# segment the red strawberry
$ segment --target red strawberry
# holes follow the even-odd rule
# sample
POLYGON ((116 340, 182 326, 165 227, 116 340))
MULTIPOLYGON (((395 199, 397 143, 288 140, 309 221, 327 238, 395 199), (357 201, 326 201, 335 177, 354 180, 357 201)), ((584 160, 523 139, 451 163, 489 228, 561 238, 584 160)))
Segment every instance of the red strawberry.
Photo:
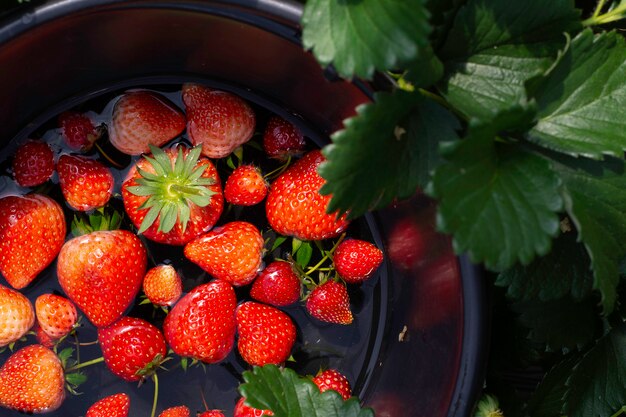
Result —
POLYGON ((221 215, 223 208, 223 198, 220 180, 216 168, 207 158, 200 157, 200 147, 191 149, 181 145, 165 150, 152 147, 153 156, 142 157, 129 172, 122 186, 124 206, 129 217, 134 224, 145 237, 154 241, 174 245, 182 245, 211 229, 221 215))
POLYGON ((268 185, 261 174, 258 168, 251 165, 243 165, 236 168, 226 181, 224 189, 224 196, 227 202, 238 205, 247 206, 251 206, 260 203, 266 197, 268 190, 268 185))
POLYGON ((238 306, 236 313, 237 329, 239 334, 238 345, 239 352, 244 360, 252 366, 262 366, 266 364, 280 364, 288 359, 296 339, 296 328, 290 317, 282 311, 270 306, 254 302, 246 302, 238 306))
POLYGON ((129 417, 130 401, 129 396, 123 393, 119 393, 104 398, 98 401, 91 406, 86 413, 86 417, 129 417))
POLYGON ((250 292, 251 297, 258 301, 276 306, 286 306, 295 303, 300 298, 301 288, 301 283, 290 262, 276 261, 268 265, 259 275, 254 282, 250 292))
POLYGON ((132 155, 137 155, 150 152, 149 145, 160 147, 182 133, 185 128, 185 118, 182 112, 173 104, 163 96, 154 92, 146 91, 133 91, 126 93, 116 102, 109 128, 109 137, 112 144, 121 152, 132 155))
POLYGON ((40 345, 30 345, 19 350, 9 357, 0 370, 0 406, 26 413, 42 413, 54 411, 61 405, 65 397, 64 385, 65 379, 63 368, 59 359, 51 350, 40 345))
POLYGON ((295 126, 284 119, 277 116, 272 116, 269 120, 266 126, 263 138, 263 145, 265 152, 268 157, 284 160, 291 156, 301 154, 304 150, 306 144, 302 132, 295 126))
POLYGON ((163 328, 166 339, 172 350, 180 356, 190 357, 208 363, 215 363, 224 359, 230 352, 234 344, 235 328, 235 311, 237 300, 233 287, 225 281, 217 280, 197 287, 178 301, 166 317, 163 328))
POLYGON ((66 231, 65 217, 61 208, 55 201, 48 197, 36 194, 30 194, 26 196, 9 196, 0 199, 0 271, 10 285, 17 289, 24 288, 34 280, 36 276, 52 262, 59 252, 65 239, 66 231))
POLYGON ((165 340, 160 330, 148 322, 139 318, 123 317, 110 326, 98 329, 98 340, 102 351, 105 364, 115 375, 127 381, 137 381, 151 376, 165 359, 167 353, 165 340))
POLYGON ((114 179, 112 174, 108 167, 95 160, 81 156, 69 155, 62 155, 59 159, 57 167, 61 189, 64 197, 70 206, 76 210, 85 211, 104 206, 108 202, 111 197, 114 185, 114 179))
POLYGON ((349 225, 345 215, 337 219, 335 212, 331 214, 325 213, 331 196, 322 196, 318 192, 325 181, 317 172, 317 168, 325 159, 319 150, 315 150, 306 154, 303 158, 289 168, 271 184, 270 190, 266 203, 266 214, 271 227, 280 234, 295 237, 302 240, 317 240, 335 237, 341 234, 349 225))
POLYGON ((143 281, 143 290, 148 299, 155 305, 164 306, 169 306, 173 304, 179 299, 182 294, 182 282, 180 277, 174 268, 170 265, 158 265, 148 271, 143 281))
POLYGON ((242 397, 237 403, 234 412, 234 417, 258 417, 266 415, 269 416, 273 416, 274 414, 271 410, 263 410, 255 409, 244 404, 245 398, 242 397))
POLYGON ((54 171, 54 157, 51 148, 45 143, 41 141, 29 140, 18 147, 15 153, 12 165, 13 173, 16 182, 23 187, 33 187, 45 183, 52 175, 54 171))
POLYGON ((175 407, 169 408, 165 410, 160 414, 159 413, 159 417, 189 417, 190 415, 190 410, 185 406, 179 406, 175 407))
POLYGON ((345 376, 336 370, 332 369, 327 369, 316 376, 313 381, 319 388, 322 393, 328 390, 336 390, 342 397, 345 400, 349 399, 352 395, 350 383, 345 376))
POLYGON ((306 302, 306 308, 310 315, 322 321, 339 324, 348 324, 352 323, 353 319, 349 303, 349 297, 345 286, 334 281, 327 281, 314 289, 309 295, 306 302))
POLYGON ((389 235, 387 244, 388 250, 388 255, 392 265, 404 270, 414 270, 419 267, 426 257, 427 249, 427 242, 434 239, 433 232, 422 226, 414 220, 410 218, 404 218, 395 223, 389 235))
POLYGON ((52 349, 57 344, 58 340, 52 338, 47 334, 43 330, 39 324, 35 320, 35 323, 32 329, 35 335, 37 342, 45 347, 52 349))
POLYGON ((69 298, 82 310, 90 321, 97 327, 105 327, 119 319, 138 293, 146 270, 147 257, 146 250, 137 236, 130 232, 122 230, 98 231, 74 238, 65 243, 59 255, 57 265, 57 273, 60 285, 69 298))
POLYGON ((73 303, 64 297, 52 294, 42 294, 35 300, 35 311, 38 323, 42 330, 53 339, 59 339, 67 335, 74 327, 77 321, 77 312, 73 303))
POLYGON ((231 283, 236 286, 246 285, 253 280, 261 266, 262 260, 264 241, 259 231, 253 224, 241 221, 229 222, 221 227, 215 228, 211 231, 187 244, 184 249, 184 255, 214 277, 231 283))
POLYGON ((369 242, 357 239, 347 239, 339 244, 334 254, 333 259, 335 268, 340 277, 349 283, 360 283, 371 277, 382 262, 384 253, 373 244, 369 242))
POLYGON ((187 115, 187 134, 194 145, 202 145, 202 154, 210 158, 222 158, 227 156, 236 148, 246 142, 252 137, 255 127, 255 114, 249 105, 241 98, 231 93, 215 90, 196 84, 184 84, 182 90, 182 95, 187 115))
POLYGON ((6 346, 18 340, 30 330, 35 321, 35 314, 31 302, 24 295, 17 291, 0 285, 0 347, 6 346))
POLYGON ((85 114, 69 111, 59 114, 59 123, 61 130, 61 134, 65 142, 71 149, 86 152, 90 150, 95 142, 99 139, 102 134, 102 129, 95 127, 91 119, 85 114))
POLYGON ((210 410, 200 413, 198 413, 197 417, 225 417, 225 416, 221 411, 217 410, 210 410))

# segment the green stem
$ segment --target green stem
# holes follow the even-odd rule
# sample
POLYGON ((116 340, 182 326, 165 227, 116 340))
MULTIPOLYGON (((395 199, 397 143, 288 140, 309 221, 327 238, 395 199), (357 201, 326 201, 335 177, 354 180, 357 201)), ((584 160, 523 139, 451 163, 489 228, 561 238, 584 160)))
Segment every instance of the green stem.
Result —
POLYGON ((169 189, 170 195, 172 191, 179 194, 194 195, 200 195, 202 194, 202 190, 196 187, 190 187, 183 185, 176 184, 174 183, 175 184, 170 184, 169 189))
POLYGON ((157 374, 155 373, 153 376, 153 380, 155 385, 154 388, 154 392, 153 403, 151 413, 151 417, 154 417, 156 412, 156 408, 158 400, 159 383, 157 374))
POLYGON ((613 22, 619 20, 624 19, 626 12, 626 1, 614 9, 606 13, 599 15, 594 15, 587 19, 582 22, 583 26, 592 26, 604 24, 613 22))
POLYGON ((467 116, 466 116, 452 106, 441 96, 421 88, 417 90, 421 95, 430 99, 436 102, 445 108, 452 112, 458 117, 464 121, 468 120, 467 116))
POLYGON ((113 165, 118 168, 123 168, 123 166, 114 161, 103 149, 97 142, 94 142, 94 145, 100 154, 108 161, 113 165))
POLYGON ((277 177, 285 171, 290 164, 291 162, 292 157, 288 155, 287 159, 284 164, 283 164, 274 170, 262 176, 266 179, 277 177))
POLYGON ((601 12, 604 7, 605 3, 606 0, 599 0, 597 4, 596 8, 592 16, 592 18, 594 18, 600 15, 601 12))
POLYGON ((614 414, 610 417, 617 417, 625 413, 626 413, 626 405, 624 406, 623 406, 614 414))
POLYGON ((80 363, 80 344, 76 331, 74 331, 73 334, 76 346, 76 359, 77 363, 80 363))
POLYGON ((80 369, 96 364, 100 363, 104 361, 104 357, 100 357, 83 363, 80 363, 74 366, 67 369, 65 373, 69 373, 74 371, 80 369))
POLYGON ((324 264, 326 260, 331 259, 332 261, 332 255, 335 251, 338 246, 343 240, 345 237, 345 233, 340 236, 340 237, 331 249, 330 251, 326 252, 320 261, 315 265, 314 266, 307 269, 306 275, 309 275, 314 272, 318 270, 324 264))

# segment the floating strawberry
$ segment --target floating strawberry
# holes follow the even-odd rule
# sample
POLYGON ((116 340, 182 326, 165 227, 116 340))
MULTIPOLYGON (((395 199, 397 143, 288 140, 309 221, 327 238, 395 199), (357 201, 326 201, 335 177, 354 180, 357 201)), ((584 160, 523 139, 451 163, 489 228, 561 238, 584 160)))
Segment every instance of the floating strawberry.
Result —
POLYGON ((306 299, 306 309, 310 315, 322 321, 333 323, 346 325, 352 323, 353 317, 350 309, 349 298, 346 287, 343 285, 334 281, 328 281, 314 288, 306 299))
POLYGON ((134 155, 150 152, 149 144, 160 147, 182 133, 185 128, 185 118, 181 111, 172 103, 161 95, 150 91, 133 91, 125 93, 116 103, 113 112, 112 119, 109 125, 109 137, 112 144, 123 153, 134 155))
POLYGON ((42 413, 54 411, 61 405, 65 397, 64 385, 65 379, 63 367, 58 357, 49 349, 40 345, 30 345, 19 350, 13 354, 9 358, 0 369, 0 406, 25 413, 42 413))
POLYGON ((130 406, 130 398, 124 393, 119 393, 104 398, 98 401, 91 406, 86 413, 86 417, 128 417, 130 406))
POLYGON ((172 350, 180 356, 189 357, 208 363, 215 363, 224 359, 230 352, 233 346, 236 326, 235 321, 235 311, 237 300, 233 287, 225 281, 217 280, 199 286, 179 300, 166 317, 163 328, 166 339, 172 350))
POLYGON ((190 411, 188 407, 184 406, 178 406, 176 407, 172 407, 165 410, 160 414, 159 413, 159 417, 189 417, 190 415, 190 411))
POLYGON ((234 410, 233 417, 260 417, 265 415, 269 416, 273 416, 275 414, 269 410, 261 410, 250 407, 245 404, 245 398, 241 397, 238 401, 234 410))
POLYGON ((252 366, 262 366, 266 364, 280 364, 288 359, 296 339, 296 328, 290 317, 285 313, 273 307, 255 302, 246 302, 238 306, 236 313, 237 329, 239 334, 238 345, 239 352, 244 360, 252 366))
POLYGON ((26 334, 31 328, 35 321, 35 313, 31 302, 21 293, 10 288, 0 285, 0 348, 8 345, 18 340, 26 334))
POLYGON ((313 382, 317 385, 321 392, 324 392, 328 390, 336 390, 342 397, 345 400, 349 399, 352 394, 350 383, 346 377, 335 369, 328 369, 321 372, 313 378, 313 382))
POLYGON ((71 301, 64 297, 53 294, 42 294, 35 300, 35 311, 38 323, 42 330, 53 339, 59 339, 67 335, 74 327, 77 321, 77 312, 75 306, 71 301))
POLYGON ((82 310, 90 321, 97 327, 105 327, 119 319, 138 293, 146 270, 147 256, 145 247, 135 234, 123 230, 98 231, 74 238, 65 243, 59 255, 57 265, 57 273, 60 285, 69 298, 82 310))
POLYGON ((0 199, 0 271, 10 285, 17 289, 24 288, 34 280, 36 276, 52 262, 59 252, 65 239, 66 229, 65 217, 59 204, 50 198, 42 195, 30 194, 26 196, 8 196, 0 199))
POLYGON ((53 153, 50 147, 46 143, 36 140, 29 140, 19 146, 15 152, 12 164, 13 174, 15 180, 21 187, 33 187, 44 183, 52 176, 55 166, 53 153))
POLYGON ((236 168, 226 181, 224 189, 224 197, 228 203, 244 206, 251 206, 260 203, 266 196, 268 192, 268 185, 264 179, 259 169, 251 165, 243 165, 236 168))
POLYGON ((295 125, 280 117, 276 116, 272 116, 269 120, 266 126, 263 137, 263 145, 265 152, 268 157, 283 160, 303 153, 306 144, 302 133, 295 125))
POLYGON ((290 262, 276 261, 270 264, 258 275, 253 284, 250 293, 251 297, 258 301, 276 306, 286 306, 295 303, 300 298, 301 290, 301 283, 290 262))
POLYGON ((89 151, 97 140, 102 136, 103 129, 96 127, 88 115, 81 113, 72 111, 68 111, 60 114, 58 119, 62 136, 65 142, 71 149, 83 152, 89 151))
POLYGON ((206 158, 200 156, 200 147, 191 148, 180 145, 174 148, 163 150, 151 146, 153 154, 140 159, 130 171, 122 187, 124 206, 130 219, 145 237, 157 242, 175 245, 182 245, 211 229, 221 215, 223 208, 223 198, 220 180, 215 166, 206 158))
POLYGON ((198 265, 214 277, 231 283, 236 286, 246 285, 252 281, 260 268, 262 261, 264 241, 258 229, 251 223, 240 221, 235 221, 214 229, 202 236, 192 241, 185 246, 184 253, 187 258, 198 265))
POLYGON ((69 205, 76 210, 85 211, 104 206, 108 202, 111 197, 114 185, 114 179, 112 174, 108 167, 93 159, 75 155, 62 155, 59 159, 57 168, 59 176, 59 181, 63 195, 69 205))
POLYGON ((373 244, 369 242, 357 239, 348 239, 341 242, 338 246, 334 254, 333 260, 335 268, 340 277, 349 283, 360 283, 371 277, 382 262, 384 253, 373 244))
POLYGON ((236 148, 249 140, 253 136, 255 125, 255 115, 250 106, 241 98, 231 93, 215 90, 196 84, 184 84, 182 90, 182 95, 187 115, 187 134, 194 145, 202 145, 202 154, 210 158, 222 158, 227 156, 236 148))
POLYGON ((170 306, 178 300, 182 294, 182 282, 180 277, 172 265, 158 265, 148 271, 143 281, 143 290, 148 299, 154 304, 160 306, 170 306))
POLYGON ((317 240, 331 238, 338 236, 347 228, 348 222, 345 215, 337 219, 336 213, 328 214, 326 210, 331 196, 323 196, 317 193, 325 181, 317 172, 317 168, 325 159, 319 150, 315 150, 308 153, 300 160, 290 167, 272 183, 266 202, 266 214, 271 227, 277 232, 283 235, 293 236, 301 240, 317 240))

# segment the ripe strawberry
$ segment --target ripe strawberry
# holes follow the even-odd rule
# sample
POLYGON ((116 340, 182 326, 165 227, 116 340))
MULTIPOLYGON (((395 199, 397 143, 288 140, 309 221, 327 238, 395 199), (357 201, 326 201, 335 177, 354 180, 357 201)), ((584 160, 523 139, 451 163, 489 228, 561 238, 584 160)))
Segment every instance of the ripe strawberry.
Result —
POLYGON ((235 408, 233 417, 260 417, 265 415, 269 416, 273 416, 275 414, 269 410, 261 410, 250 407, 244 404, 245 398, 241 397, 237 403, 235 408))
POLYGON ((275 158, 281 160, 285 160, 289 157, 301 154, 304 151, 306 143, 302 133, 297 127, 284 119, 277 116, 272 116, 269 120, 266 126, 263 137, 263 145, 266 155, 271 158, 275 158))
POLYGON ((6 346, 18 340, 30 330, 35 321, 35 314, 31 302, 21 293, 12 289, 0 285, 0 347, 6 346))
POLYGON ((67 335, 74 327, 77 321, 77 312, 75 306, 71 301, 64 297, 52 294, 42 294, 35 300, 35 311, 38 323, 42 330, 53 339, 59 339, 67 335))
POLYGON ((293 236, 301 240, 317 240, 331 238, 338 236, 347 228, 348 222, 345 215, 337 219, 335 213, 329 214, 326 211, 331 196, 322 196, 317 192, 324 183, 324 179, 317 173, 317 168, 325 159, 319 150, 315 150, 308 153, 300 160, 289 168, 271 184, 266 203, 266 214, 271 227, 277 232, 283 235, 293 236))
POLYGON ((316 376, 313 381, 319 388, 322 393, 328 390, 336 390, 342 397, 345 400, 349 399, 352 395, 350 383, 345 376, 336 370, 332 369, 327 369, 316 376))
POLYGON ((24 196, 8 196, 0 199, 0 271, 10 285, 17 289, 24 288, 34 280, 36 276, 52 262, 59 252, 65 239, 66 229, 65 217, 61 208, 55 201, 48 197, 36 194, 31 194, 24 196))
POLYGON ((175 407, 172 407, 165 410, 160 414, 159 413, 159 417, 189 417, 190 415, 190 410, 185 406, 179 406, 175 407))
POLYGON ((262 260, 264 241, 259 231, 253 224, 241 221, 229 222, 221 227, 216 228, 187 244, 184 249, 184 255, 214 277, 229 282, 233 285, 238 286, 246 285, 252 281, 260 268, 262 260))
POLYGON ((68 111, 60 114, 58 120, 62 136, 65 142, 71 149, 83 152, 87 152, 92 148, 94 143, 101 137, 103 130, 94 126, 92 121, 86 114, 70 111, 68 111))
POLYGON ((255 127, 255 114, 249 105, 241 98, 231 93, 215 90, 196 84, 184 84, 182 90, 182 95, 187 115, 187 134, 194 145, 202 145, 202 154, 210 158, 222 158, 227 156, 236 148, 246 142, 252 137, 255 127))
POLYGON ((57 169, 59 176, 59 181, 63 195, 69 205, 75 210, 86 211, 103 206, 108 202, 111 197, 114 185, 114 179, 112 174, 108 167, 95 160, 81 156, 73 155, 62 155, 59 159, 57 169))
POLYGON ((178 300, 182 294, 182 282, 180 277, 174 268, 170 265, 158 265, 148 271, 143 281, 143 290, 148 299, 155 305, 164 306, 170 306, 178 300))
POLYGON ((54 411, 61 405, 65 397, 64 385, 65 379, 63 368, 59 359, 51 350, 40 345, 30 345, 19 350, 9 357, 0 370, 0 406, 25 413, 41 413, 54 411))
POLYGON ((174 245, 182 245, 211 229, 221 215, 223 208, 223 198, 220 180, 215 166, 206 158, 200 156, 200 147, 190 148, 180 145, 166 150, 150 147, 154 155, 141 158, 129 172, 122 186, 124 206, 129 217, 134 224, 145 237, 154 241, 174 245))
POLYGON ((150 323, 139 318, 123 317, 110 326, 98 329, 98 340, 102 351, 105 364, 115 375, 127 381, 136 381, 150 377, 158 368, 164 360, 167 353, 165 340, 160 330, 150 323))
POLYGON ((54 158, 52 150, 45 142, 33 140, 29 140, 19 146, 15 152, 12 164, 13 174, 15 180, 21 187, 33 187, 45 183, 52 175, 54 171, 54 158))
POLYGON ((236 312, 237 328, 239 334, 238 345, 239 352, 244 360, 252 366, 262 366, 266 364, 280 364, 288 359, 296 339, 296 328, 290 317, 282 311, 270 306, 254 302, 245 302, 238 307, 236 312))
POLYGON ((225 417, 225 416, 221 411, 217 410, 210 410, 200 413, 198 413, 197 417, 225 417))
POLYGON ((182 133, 185 128, 185 118, 182 112, 173 104, 163 96, 154 92, 146 91, 132 91, 124 94, 115 104, 111 121, 109 125, 109 137, 112 144, 121 152, 132 155, 137 155, 150 152, 149 144, 160 147, 182 133))
POLYGON ((327 281, 314 289, 309 295, 306 301, 306 309, 310 315, 322 321, 339 324, 348 324, 352 323, 353 319, 349 303, 349 297, 345 286, 334 281, 327 281))
POLYGON ((52 349, 58 341, 58 340, 52 338, 47 334, 43 330, 36 320, 32 330, 35 334, 38 343, 50 349, 52 349))
POLYGON ((251 206, 260 203, 266 196, 268 192, 268 185, 264 179, 259 169, 251 165, 243 165, 236 168, 226 181, 224 189, 224 196, 227 202, 238 205, 245 206, 251 206))
POLYGON ((119 393, 104 398, 98 401, 91 406, 86 413, 86 417, 128 417, 130 406, 130 398, 124 393, 119 393))
POLYGON ((301 283, 290 262, 276 261, 268 265, 259 275, 255 280, 252 286, 250 293, 251 297, 258 301, 276 306, 286 306, 295 303, 300 298, 301 288, 301 283))
POLYGON ((180 300, 172 309, 166 317, 163 327, 166 340, 173 351, 180 356, 189 357, 208 363, 215 363, 224 359, 230 352, 233 346, 236 326, 235 321, 235 311, 237 300, 233 287, 227 281, 215 280, 209 283, 198 286, 180 300))
POLYGON ((372 276, 383 260, 383 252, 373 244, 369 242, 357 239, 348 239, 341 242, 334 253, 333 260, 335 268, 340 277, 349 283, 361 283, 372 276))
POLYGON ((98 231, 74 238, 65 243, 58 257, 57 272, 59 283, 66 294, 85 314, 96 327, 105 327, 119 319, 138 293, 146 270, 147 257, 146 250, 137 236, 125 230, 98 231))
POLYGON ((419 224, 411 218, 403 218, 394 224, 389 235, 387 245, 389 258, 393 266, 407 271, 414 270, 419 267, 426 257, 427 249, 427 243, 431 238, 432 232, 419 224))

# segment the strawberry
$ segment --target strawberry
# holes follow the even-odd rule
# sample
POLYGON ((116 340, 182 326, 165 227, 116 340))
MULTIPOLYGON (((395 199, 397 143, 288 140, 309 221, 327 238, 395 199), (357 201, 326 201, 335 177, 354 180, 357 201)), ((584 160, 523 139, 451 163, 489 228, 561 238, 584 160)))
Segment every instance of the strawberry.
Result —
POLYGON ((25 196, 8 196, 0 199, 0 270, 10 285, 17 289, 24 288, 55 259, 61 248, 65 239, 66 231, 66 223, 62 208, 52 199, 43 195, 33 194, 25 196))
POLYGON ((261 410, 250 407, 245 404, 245 398, 240 398, 235 407, 233 417, 258 417, 266 415, 268 416, 272 416, 275 414, 269 410, 261 410))
POLYGON ((124 393, 119 393, 104 398, 96 402, 87 410, 86 417, 128 417, 130 406, 130 398, 124 393))
POLYGON ((295 303, 300 298, 301 290, 301 283, 290 262, 276 261, 268 265, 259 275, 254 282, 251 289, 250 294, 252 298, 258 301, 276 306, 286 306, 295 303))
POLYGON ((169 306, 173 304, 179 299, 182 294, 182 282, 180 277, 174 268, 170 265, 158 265, 148 271, 143 281, 143 290, 148 299, 154 304, 160 306, 169 306))
POLYGON ((215 228, 211 231, 187 244, 184 249, 184 255, 214 277, 229 282, 233 285, 238 286, 246 285, 253 280, 261 266, 262 261, 264 241, 259 231, 253 224, 241 221, 229 222, 221 227, 215 228))
POLYGON ((103 129, 95 127, 88 115, 81 113, 72 111, 68 111, 60 114, 58 118, 61 134, 65 142, 71 149, 83 152, 89 151, 97 140, 102 136, 103 129))
POLYGON ((124 230, 98 231, 74 238, 65 243, 59 255, 57 265, 57 275, 60 284, 65 293, 85 314, 96 327, 105 327, 119 319, 138 293, 146 270, 147 256, 146 250, 139 238, 132 233, 124 230))
POLYGON ((282 118, 277 116, 272 116, 269 120, 266 126, 263 137, 263 145, 265 152, 268 157, 281 160, 285 160, 289 157, 295 156, 303 153, 306 144, 303 134, 296 126, 282 118))
POLYGON ((396 267, 407 271, 414 270, 419 267, 426 257, 428 247, 427 242, 435 236, 430 236, 434 232, 430 232, 411 218, 403 218, 394 224, 389 235, 387 245, 389 258, 392 264, 396 267))
POLYGON ((124 94, 116 103, 113 110, 112 118, 109 125, 109 137, 112 144, 121 152, 132 155, 150 152, 149 144, 160 147, 182 133, 185 128, 185 118, 182 112, 172 103, 160 94, 148 91, 132 91, 124 94))
POLYGON ((53 339, 59 339, 67 335, 74 327, 77 321, 77 312, 75 306, 71 301, 64 297, 52 294, 42 294, 35 300, 35 311, 38 323, 42 330, 53 339))
POLYGON ((328 369, 319 373, 313 378, 313 382, 317 385, 321 392, 324 392, 328 390, 336 390, 342 397, 345 400, 349 399, 352 395, 350 383, 345 376, 336 370, 332 369, 328 369))
POLYGON ((74 210, 85 211, 104 206, 108 202, 111 197, 114 185, 114 179, 112 174, 108 167, 95 160, 81 156, 71 155, 62 155, 59 159, 57 168, 59 176, 59 181, 63 195, 67 202, 74 210))
POLYGON ((197 417, 225 417, 225 415, 219 410, 210 410, 200 413, 197 414, 197 417))
POLYGON ((21 187, 33 187, 45 183, 52 175, 55 169, 53 152, 50 147, 45 142, 34 140, 29 140, 19 146, 15 152, 12 164, 13 174, 15 180, 21 187))
POLYGON ((215 280, 209 283, 198 286, 180 300, 172 309, 166 317, 163 327, 165 337, 171 349, 180 356, 189 357, 208 363, 215 363, 224 359, 230 352, 234 344, 235 328, 235 311, 237 300, 233 287, 227 281, 215 280))
POLYGON ((153 154, 142 158, 132 167, 123 184, 122 191, 124 206, 129 217, 134 224, 145 237, 154 241, 174 245, 182 245, 211 229, 221 215, 223 208, 223 198, 220 180, 216 168, 207 158, 201 157, 199 147, 190 149, 182 145, 164 150, 151 146, 153 154))
POLYGON ((349 303, 349 297, 345 286, 334 281, 328 281, 314 288, 306 299, 306 309, 310 315, 322 321, 333 323, 346 325, 352 323, 353 319, 349 303))
POLYGON ((243 165, 236 168, 226 181, 224 189, 224 197, 228 203, 244 206, 251 206, 260 203, 266 197, 268 190, 268 185, 261 174, 258 168, 251 165, 243 165))
POLYGON ((102 351, 105 364, 115 375, 127 381, 137 381, 150 377, 158 368, 164 360, 167 354, 165 341, 164 337, 158 328, 146 321, 138 318, 123 317, 110 326, 98 329, 98 340, 102 351))
POLYGON ((0 406, 25 413, 41 413, 54 411, 61 405, 65 397, 64 385, 65 379, 63 367, 58 357, 49 349, 40 345, 30 345, 19 350, 13 354, 9 358, 0 369, 0 406))
POLYGON ((26 334, 31 328, 35 321, 35 314, 31 302, 21 293, 10 288, 6 287, 0 285, 0 347, 6 346, 18 340, 26 334))
POLYGON ((179 406, 175 407, 172 407, 165 410, 160 414, 159 413, 159 417, 189 417, 190 415, 190 410, 185 406, 179 406))
POLYGON ((280 364, 288 359, 296 339, 296 328, 290 317, 285 313, 271 306, 249 301, 238 306, 236 313, 237 329, 239 334, 238 345, 239 352, 244 360, 252 366, 262 366, 266 364, 280 364))
POLYGON ((43 330, 36 320, 32 330, 35 334, 38 343, 48 348, 53 349, 56 344, 57 344, 58 340, 52 338, 47 334, 43 330))
POLYGON ((272 183, 266 202, 266 214, 271 227, 277 232, 283 235, 293 236, 301 240, 317 240, 331 238, 338 236, 347 228, 348 224, 345 214, 338 219, 335 212, 331 214, 325 213, 331 196, 322 196, 318 191, 325 181, 317 172, 317 168, 325 159, 319 150, 315 150, 308 153, 300 160, 290 167, 272 183))
POLYGON ((372 276, 383 260, 383 252, 373 244, 369 242, 357 239, 348 239, 341 242, 334 253, 333 260, 335 268, 340 277, 349 283, 361 283, 372 276))
POLYGON ((222 158, 227 156, 236 148, 246 142, 252 137, 255 127, 255 114, 249 105, 241 98, 231 93, 215 90, 196 84, 184 84, 182 90, 182 97, 186 108, 187 118, 187 134, 194 145, 202 145, 202 154, 210 158, 222 158))

